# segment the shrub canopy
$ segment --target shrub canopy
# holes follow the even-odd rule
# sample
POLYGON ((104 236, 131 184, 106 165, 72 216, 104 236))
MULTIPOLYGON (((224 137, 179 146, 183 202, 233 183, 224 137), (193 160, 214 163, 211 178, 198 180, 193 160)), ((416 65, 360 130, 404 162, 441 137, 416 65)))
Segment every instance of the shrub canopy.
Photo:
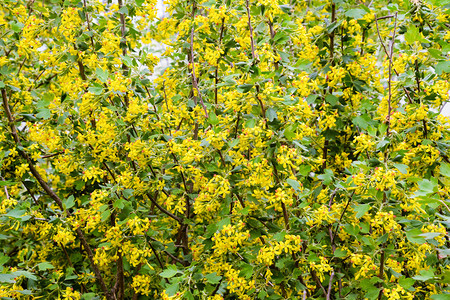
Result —
POLYGON ((3 0, 0 12, 0 84, 2 103, 0 123, 0 298, 13 299, 351 299, 449 299, 450 266, 449 255, 450 120, 439 113, 449 96, 450 4, 448 0, 303 1, 261 0, 166 0, 166 18, 157 18, 156 0, 47 0, 41 1, 3 0), (157 72, 160 58, 171 64, 164 72, 157 72), (164 45, 163 53, 155 53, 155 42, 164 45))

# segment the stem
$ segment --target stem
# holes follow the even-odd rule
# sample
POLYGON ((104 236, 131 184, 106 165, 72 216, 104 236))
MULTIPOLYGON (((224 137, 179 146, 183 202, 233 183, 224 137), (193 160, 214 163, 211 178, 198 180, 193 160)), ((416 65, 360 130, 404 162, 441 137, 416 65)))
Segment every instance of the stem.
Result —
POLYGON ((178 222, 178 223, 183 224, 182 219, 173 214, 161 206, 156 202, 156 199, 153 199, 150 194, 146 194, 146 195, 155 206, 161 211, 165 214, 178 222))
MULTIPOLYGON (((206 106, 205 105, 202 98, 200 91, 198 87, 198 81, 196 77, 195 71, 194 54, 194 42, 195 20, 195 11, 196 7, 194 3, 193 5, 192 14, 192 26, 190 38, 190 63, 192 67, 191 78, 192 76, 192 84, 193 88, 197 91, 198 98, 205 112, 205 117, 207 118, 209 117, 206 106)), ((194 89, 192 92, 194 96, 194 102, 196 106, 197 104, 197 97, 194 92, 194 89)))
POLYGON ((330 275, 329 283, 328 286, 328 290, 326 296, 326 300, 330 300, 331 298, 332 286, 334 274, 334 271, 332 271, 330 275))
POLYGON ((91 35, 90 34, 90 39, 93 51, 95 51, 94 40, 93 42, 92 31, 90 25, 89 17, 87 11, 87 7, 86 0, 83 0, 83 8, 85 15, 87 23, 88 30, 90 31, 91 35))
POLYGON ((317 276, 316 272, 315 271, 311 269, 311 273, 310 271, 312 277, 316 283, 322 290, 325 296, 326 294, 327 296, 327 291, 325 289, 317 276))
MULTIPOLYGON (((23 151, 19 136, 18 136, 16 127, 14 123, 14 119, 10 110, 6 93, 6 91, 3 87, 1 90, 4 110, 8 120, 15 143, 18 147, 18 151, 21 156, 26 160, 29 166, 31 172, 41 186, 45 191, 49 197, 55 201, 62 211, 64 211, 67 217, 71 216, 70 211, 64 209, 62 201, 57 195, 43 179, 35 167, 31 159, 26 152, 23 151)), ((98 267, 94 261, 94 256, 90 247, 82 231, 77 227, 76 232, 80 240, 88 255, 91 267, 92 267, 96 276, 98 282, 101 288, 107 299, 114 299, 113 295, 107 290, 105 283, 98 267)))
MULTIPOLYGON (((276 34, 273 27, 273 24, 269 19, 268 23, 271 37, 273 43, 273 40, 276 34)), ((278 60, 277 60, 274 62, 275 70, 278 70, 279 66, 278 60)), ((278 56, 277 52, 275 48, 275 45, 273 45, 274 49, 273 50, 274 55, 278 58, 279 54, 278 56)))
MULTIPOLYGON (((218 91, 217 87, 218 81, 218 72, 220 56, 219 59, 217 61, 217 65, 215 69, 215 87, 214 89, 215 101, 216 106, 218 102, 218 91)), ((222 18, 222 22, 220 30, 219 43, 218 41, 219 48, 220 46, 222 41, 224 30, 224 18, 222 18)))
POLYGON ((249 5, 249 0, 246 0, 246 7, 248 22, 250 33, 251 44, 251 48, 252 58, 255 60, 257 57, 255 51, 254 43, 253 32, 253 28, 251 23, 251 19, 249 5))
MULTIPOLYGON (((330 34, 330 57, 332 65, 334 65, 334 40, 335 36, 334 29, 330 34)), ((334 2, 332 2, 331 13, 331 23, 334 23, 336 20, 336 7, 334 2)))

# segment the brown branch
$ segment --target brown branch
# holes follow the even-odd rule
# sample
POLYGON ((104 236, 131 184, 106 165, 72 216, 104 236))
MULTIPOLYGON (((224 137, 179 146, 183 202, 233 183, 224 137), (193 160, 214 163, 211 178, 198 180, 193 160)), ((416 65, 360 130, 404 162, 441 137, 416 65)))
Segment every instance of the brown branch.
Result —
POLYGON ((376 17, 375 20, 379 20, 386 19, 394 17, 394 15, 386 15, 388 16, 376 17))
POLYGON ((335 230, 334 231, 333 235, 332 233, 333 239, 333 241, 332 242, 333 244, 338 230, 340 226, 340 224, 345 213, 348 208, 349 205, 354 195, 356 190, 353 190, 353 191, 347 202, 346 206, 345 206, 343 211, 342 212, 337 225, 335 230))
MULTIPOLYGON (((66 257, 67 261, 70 266, 71 267, 73 268, 75 273, 78 275, 78 273, 75 269, 69 255, 68 254, 67 250, 65 249, 64 245, 63 245, 60 243, 58 243, 62 249, 66 257)), ((87 291, 87 290, 84 284, 82 282, 81 284, 82 288, 87 291)))
MULTIPOLYGON (((198 87, 198 81, 196 77, 195 71, 194 52, 194 40, 195 22, 192 22, 192 26, 190 38, 190 63, 192 67, 192 69, 191 76, 193 89, 197 91, 198 99, 203 108, 205 112, 205 117, 207 118, 209 117, 206 106, 205 105, 202 98, 201 93, 198 87)), ((194 90, 192 91, 194 98, 194 102, 196 106, 197 104, 197 97, 195 94, 194 90)), ((195 17, 195 6, 193 3, 193 20, 195 17)))
MULTIPOLYGON (((217 61, 217 65, 215 69, 215 87, 214 89, 215 101, 216 106, 218 102, 218 91, 217 87, 218 81, 218 72, 220 57, 219 57, 217 61)), ((224 31, 224 22, 225 18, 222 18, 222 21, 220 31, 219 40, 218 44, 220 48, 224 31)))
MULTIPOLYGON (((268 22, 271 37, 273 44, 273 51, 274 55, 278 58, 279 56, 275 48, 275 45, 274 38, 276 34, 273 27, 273 24, 269 19, 268 22)), ((275 69, 276 70, 278 70, 279 66, 279 63, 277 59, 274 63, 275 69)))
MULTIPOLYGON (((384 270, 385 256, 385 252, 383 249, 381 253, 380 264, 380 268, 378 276, 381 280, 383 280, 384 274, 384 270)), ((382 298, 383 293, 383 289, 380 289, 378 297, 378 300, 381 300, 382 298)), ((381 282, 379 287, 381 287, 381 282)))
POLYGON ((250 10, 249 5, 249 0, 246 0, 246 7, 248 22, 249 30, 250 30, 251 48, 252 58, 254 61, 257 57, 255 51, 254 41, 253 32, 253 28, 251 22, 250 10))
POLYGON ((325 289, 317 276, 316 272, 312 269, 309 271, 311 271, 310 273, 312 277, 316 283, 322 290, 325 296, 326 294, 327 296, 327 291, 325 289))
POLYGON ((326 296, 326 300, 330 300, 331 298, 332 286, 334 274, 334 271, 332 271, 330 275, 328 287, 328 290, 326 296))
POLYGON ((146 195, 155 206, 162 212, 176 221, 181 224, 183 224, 183 220, 170 212, 164 208, 156 202, 156 199, 153 199, 149 193, 146 194, 146 195))
MULTIPOLYGON (((334 65, 334 40, 335 36, 334 29, 330 34, 329 36, 330 40, 330 54, 331 64, 334 65)), ((334 2, 332 0, 331 15, 331 24, 335 22, 336 20, 336 6, 334 2)))
POLYGON ((85 16, 87 23, 88 30, 89 30, 91 34, 90 35, 90 39, 92 47, 92 50, 95 51, 94 40, 93 42, 92 32, 90 24, 89 17, 87 11, 87 7, 86 0, 83 0, 83 5, 85 16))
MULTIPOLYGON (((35 167, 31 159, 26 152, 23 151, 22 145, 18 136, 16 127, 14 123, 14 119, 9 107, 8 100, 6 93, 6 91, 3 87, 1 90, 4 110, 7 117, 13 138, 15 142, 18 147, 18 151, 21 156, 26 160, 29 166, 31 172, 41 186, 45 191, 49 197, 55 201, 62 211, 64 211, 67 217, 71 216, 70 211, 64 209, 62 201, 59 197, 50 187, 43 179, 35 167)), ((90 264, 93 269, 96 276, 98 282, 101 288, 107 299, 113 299, 113 297, 106 287, 105 283, 98 267, 94 261, 94 256, 90 247, 82 231, 77 227, 76 232, 83 246, 86 250, 90 263, 90 264)))
POLYGON ((64 151, 62 151, 55 153, 51 154, 47 154, 40 157, 44 159, 46 158, 50 158, 56 156, 57 156, 64 153, 64 151))
MULTIPOLYGON (((7 187, 5 184, 4 188, 6 199, 10 199, 10 198, 7 187)), ((6 181, 5 180, 4 178, 0 176, 0 178, 2 181, 6 181)))
POLYGON ((16 75, 17 77, 19 75, 22 68, 26 61, 26 59, 25 57, 23 61, 19 67, 19 68, 16 75))

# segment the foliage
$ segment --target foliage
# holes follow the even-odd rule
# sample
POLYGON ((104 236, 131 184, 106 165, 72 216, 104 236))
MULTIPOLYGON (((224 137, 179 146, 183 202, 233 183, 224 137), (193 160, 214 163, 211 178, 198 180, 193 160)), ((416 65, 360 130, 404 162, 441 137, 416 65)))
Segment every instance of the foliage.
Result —
POLYGON ((0 86, 3 104, 0 122, 0 232, 0 298, 91 299, 449 299, 450 264, 449 257, 450 119, 438 113, 449 96, 450 5, 448 0, 332 1, 232 0, 166 0, 169 17, 156 19, 156 0, 47 0, 43 1, 3 0, 0 12, 0 86), (161 56, 172 63, 161 75, 152 75, 160 57, 152 51, 155 41, 166 45, 161 56))

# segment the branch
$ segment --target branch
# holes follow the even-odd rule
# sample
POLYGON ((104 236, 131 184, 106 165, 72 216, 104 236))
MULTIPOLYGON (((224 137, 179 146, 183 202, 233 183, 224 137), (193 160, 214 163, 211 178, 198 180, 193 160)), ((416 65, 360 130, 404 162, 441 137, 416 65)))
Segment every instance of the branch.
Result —
POLYGON ((331 299, 332 283, 333 283, 334 271, 332 271, 330 275, 329 283, 328 286, 328 290, 326 296, 326 300, 330 300, 331 299))
POLYGON ((88 29, 91 33, 90 38, 91 43, 93 51, 95 51, 95 48, 92 34, 90 24, 89 17, 87 11, 87 7, 86 0, 83 0, 83 6, 86 19, 87 23, 88 29))
MULTIPOLYGON (((206 106, 205 105, 202 98, 200 91, 198 87, 198 83, 195 72, 194 53, 194 48, 193 44, 194 40, 194 35, 195 25, 194 21, 193 19, 190 39, 190 63, 192 67, 191 78, 192 76, 192 84, 193 88, 197 91, 198 98, 205 112, 205 117, 207 118, 209 117, 206 106)), ((197 97, 194 92, 194 102, 196 106, 197 104, 197 97)), ((193 18, 194 20, 195 14, 195 5, 193 5, 193 18)))
MULTIPOLYGON (((218 91, 217 87, 218 81, 218 72, 220 56, 217 61, 217 65, 215 71, 215 87, 214 89, 215 101, 216 106, 218 102, 218 91)), ((224 30, 224 22, 225 18, 222 18, 222 21, 220 31, 219 41, 218 44, 220 48, 220 46, 222 41, 224 30)))
MULTIPOLYGON (((41 186, 45 191, 49 197, 55 201, 62 211, 64 211, 67 217, 71 216, 70 212, 64 209, 62 201, 57 195, 43 179, 35 167, 31 159, 26 152, 23 151, 22 145, 18 136, 16 127, 14 123, 14 119, 10 110, 8 101, 6 91, 3 87, 1 90, 3 105, 9 124, 15 143, 18 147, 18 151, 21 156, 26 160, 29 166, 31 172, 41 186)), ((90 247, 87 242, 85 237, 81 230, 77 227, 76 232, 83 246, 86 250, 90 263, 90 264, 93 269, 96 276, 98 282, 101 288, 107 299, 113 299, 113 297, 107 289, 104 281, 99 269, 94 261, 94 256, 90 247)))
POLYGON ((314 270, 311 269, 311 275, 314 280, 316 283, 322 290, 325 296, 326 294, 327 296, 327 292, 320 281, 316 274, 314 270))
POLYGON ((158 204, 155 199, 154 199, 147 193, 146 195, 155 206, 165 214, 178 222, 178 223, 183 224, 183 223, 182 219, 173 214, 158 204))

